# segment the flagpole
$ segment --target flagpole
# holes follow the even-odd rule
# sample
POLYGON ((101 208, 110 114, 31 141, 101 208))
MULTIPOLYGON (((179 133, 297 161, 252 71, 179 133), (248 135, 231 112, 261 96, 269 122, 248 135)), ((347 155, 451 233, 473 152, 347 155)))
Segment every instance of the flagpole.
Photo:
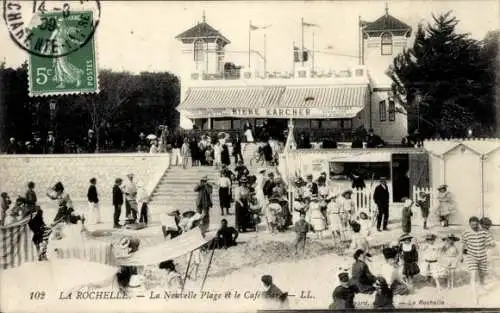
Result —
POLYGON ((313 31, 312 36, 312 52, 311 56, 312 70, 310 71, 314 72, 315 68, 315 34, 313 31))
POLYGON ((362 65, 361 56, 361 39, 362 41, 361 36, 361 16, 358 15, 358 64, 361 65, 362 65))
POLYGON ((266 75, 267 69, 267 45, 266 40, 267 42, 267 37, 265 33, 264 36, 264 76, 266 75))
POLYGON ((302 16, 301 21, 301 54, 300 56, 302 68, 304 65, 304 20, 302 16))
POLYGON ((251 62, 251 21, 249 21, 249 34, 248 39, 249 37, 248 42, 248 67, 250 70, 251 62))
POLYGON ((295 41, 293 41, 292 48, 292 72, 294 76, 295 74, 295 41))

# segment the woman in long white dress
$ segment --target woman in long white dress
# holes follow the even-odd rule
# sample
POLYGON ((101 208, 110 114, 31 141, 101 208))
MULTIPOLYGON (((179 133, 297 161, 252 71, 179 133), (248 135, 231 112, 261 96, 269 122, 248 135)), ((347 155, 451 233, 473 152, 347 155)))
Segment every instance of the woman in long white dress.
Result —
POLYGON ((327 185, 326 184, 326 179, 323 175, 318 178, 318 186, 319 204, 321 211, 325 218, 326 220, 327 218, 327 207, 328 203, 330 200, 330 191, 327 185))
POLYGON ((213 145, 214 153, 214 167, 215 169, 219 169, 222 163, 221 159, 222 151, 222 147, 219 142, 217 142, 213 145))
POLYGON ((319 204, 319 200, 317 196, 312 196, 311 198, 311 202, 309 206, 311 224, 316 232, 321 239, 323 231, 326 229, 326 221, 325 217, 321 211, 321 208, 319 204))
POLYGON ((256 183, 255 181, 256 186, 255 189, 256 197, 260 204, 262 208, 265 208, 267 204, 266 202, 266 198, 264 194, 263 188, 265 183, 265 177, 266 169, 259 169, 257 174, 256 177, 256 183))
POLYGON ((342 214, 341 216, 344 227, 346 239, 347 241, 352 236, 352 232, 349 226, 349 222, 356 220, 356 206, 355 201, 351 198, 353 191, 351 190, 345 190, 341 195, 340 202, 342 214))
POLYGON ((337 196, 333 196, 327 206, 327 214, 328 218, 329 228, 332 233, 334 244, 336 247, 340 247, 340 245, 345 238, 345 228, 343 223, 342 214, 343 216, 342 206, 338 202, 339 200, 337 196))

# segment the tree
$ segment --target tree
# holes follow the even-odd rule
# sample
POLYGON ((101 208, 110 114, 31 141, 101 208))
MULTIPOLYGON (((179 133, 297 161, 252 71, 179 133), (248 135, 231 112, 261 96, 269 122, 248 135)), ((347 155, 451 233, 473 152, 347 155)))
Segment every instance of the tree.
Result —
POLYGON ((490 103, 494 103, 493 109, 494 108, 496 120, 494 122, 494 129, 496 137, 500 137, 500 59, 499 46, 500 44, 500 30, 488 32, 481 44, 481 59, 485 61, 485 65, 487 69, 484 74, 483 81, 483 85, 486 91, 483 97, 483 101, 490 103))
POLYGON ((140 93, 139 89, 139 85, 136 77, 129 73, 124 72, 120 73, 115 73, 108 70, 104 70, 99 73, 99 78, 100 90, 99 94, 86 96, 83 100, 86 104, 88 109, 91 121, 91 128, 96 132, 97 148, 98 152, 101 141, 101 131, 106 128, 113 115, 117 113, 121 106, 135 98, 140 93))
POLYGON ((391 77, 393 94, 407 110, 410 131, 419 127, 421 132, 426 138, 438 133, 444 137, 464 137, 468 128, 472 127, 476 134, 488 134, 494 124, 494 117, 493 103, 487 95, 492 94, 492 89, 484 85, 484 78, 490 69, 491 63, 487 61, 481 51, 481 43, 468 37, 468 34, 460 34, 456 32, 457 19, 449 12, 433 17, 433 23, 426 26, 419 25, 413 46, 396 57, 387 74, 391 77))

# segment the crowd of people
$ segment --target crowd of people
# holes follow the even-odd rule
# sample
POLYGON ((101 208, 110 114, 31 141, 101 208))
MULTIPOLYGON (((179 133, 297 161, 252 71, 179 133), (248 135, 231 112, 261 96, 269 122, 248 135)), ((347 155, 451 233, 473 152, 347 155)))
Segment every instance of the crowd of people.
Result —
MULTIPOLYGON (((117 143, 110 141, 109 136, 100 136, 99 141, 95 130, 91 129, 78 140, 56 136, 53 130, 44 135, 39 132, 32 132, 32 138, 26 141, 10 138, 4 149, 5 153, 10 154, 94 153, 103 151, 140 152, 144 153, 171 152, 175 159, 175 162, 181 164, 183 159, 188 156, 193 161, 193 165, 211 165, 215 163, 222 163, 224 151, 224 144, 220 142, 219 132, 209 131, 205 132, 195 129, 191 131, 171 130, 166 126, 162 125, 155 131, 146 136, 144 132, 140 132, 136 139, 130 139, 128 143, 123 142, 117 143)), ((272 145, 273 141, 284 143, 287 137, 288 130, 283 130, 265 120, 263 125, 254 128, 248 121, 243 127, 243 136, 236 136, 231 143, 232 156, 238 159, 242 159, 242 149, 246 143, 264 143, 263 147, 271 140, 272 151, 262 151, 269 156, 276 149, 272 145)), ((367 130, 361 126, 351 132, 351 148, 374 148, 383 147, 387 145, 372 129, 367 130)), ((311 135, 307 130, 300 130, 297 139, 297 149, 312 149, 311 135)), ((401 142, 402 146, 418 147, 422 146, 422 139, 417 129, 413 134, 403 138, 401 142)), ((314 138, 319 143, 321 148, 328 149, 337 148, 337 139, 329 135, 329 137, 314 138)), ((266 160, 273 158, 266 156, 266 160)))
POLYGON ((339 283, 332 293, 333 302, 329 308, 336 309, 355 309, 355 304, 354 300, 357 294, 367 294, 373 296, 373 307, 379 309, 394 309, 394 296, 404 296, 414 292, 418 288, 432 283, 436 285, 438 292, 443 291, 439 280, 445 278, 448 288, 454 288, 456 272, 462 262, 466 263, 464 269, 470 273, 470 282, 474 293, 473 297, 477 302, 477 282, 484 286, 488 269, 488 262, 493 260, 491 255, 496 254, 494 239, 490 230, 491 220, 484 218, 470 217, 469 222, 469 227, 460 238, 451 233, 441 238, 430 232, 425 235, 423 244, 412 235, 405 232, 396 242, 386 244, 382 250, 385 263, 376 273, 370 268, 372 254, 366 249, 357 249, 353 254, 354 261, 351 270, 342 269, 338 275, 339 283), (458 241, 462 242, 461 249, 457 246, 458 241), (418 278, 423 284, 417 285, 418 278))
MULTIPOLYGON (((453 196, 446 185, 439 186, 435 199, 436 206, 431 208, 431 195, 424 192, 418 194, 415 201, 403 197, 401 225, 402 234, 396 242, 386 242, 381 252, 385 261, 381 269, 373 269, 370 262, 376 251, 372 246, 372 231, 388 232, 390 194, 386 179, 382 177, 373 192, 374 211, 367 211, 361 208, 351 188, 334 193, 326 172, 315 179, 311 173, 305 177, 296 177, 291 186, 284 181, 276 167, 261 168, 253 172, 245 164, 242 152, 244 145, 255 140, 250 126, 246 128, 242 141, 238 135, 230 144, 226 134, 217 135, 185 136, 163 132, 158 136, 139 135, 138 152, 170 152, 172 165, 182 166, 213 166, 219 173, 219 178, 213 182, 203 176, 193 190, 198 196, 192 210, 182 212, 177 208, 167 208, 160 216, 160 223, 165 240, 171 240, 185 233, 199 228, 203 236, 208 234, 214 207, 212 196, 214 189, 218 188, 221 220, 213 240, 203 249, 228 249, 237 245, 240 234, 249 231, 258 231, 262 223, 270 233, 285 232, 292 228, 295 236, 293 247, 296 255, 305 254, 310 232, 320 240, 328 233, 332 234, 334 248, 341 257, 352 256, 350 269, 342 268, 338 276, 339 284, 333 292, 332 309, 355 309, 355 298, 358 294, 373 295, 373 308, 394 309, 394 296, 406 296, 419 288, 418 282, 423 276, 425 284, 434 283, 441 292, 440 278, 446 278, 448 287, 453 288, 456 273, 463 261, 471 275, 471 282, 476 291, 476 280, 481 284, 485 283, 490 251, 495 246, 489 218, 470 217, 469 227, 460 238, 451 233, 441 238, 430 231, 421 239, 412 230, 414 207, 419 207, 422 219, 422 229, 429 230, 429 217, 434 214, 444 229, 448 229, 451 218, 456 210, 453 196), (234 226, 224 217, 231 214, 235 216, 234 226), (231 155, 235 161, 232 169, 231 155)), ((40 260, 46 260, 49 237, 59 239, 74 231, 80 233, 87 225, 101 223, 100 201, 96 178, 90 178, 87 195, 88 209, 76 210, 61 181, 47 191, 46 196, 57 202, 58 210, 52 223, 46 224, 43 218, 43 211, 38 204, 34 182, 28 183, 25 195, 16 199, 14 206, 7 193, 1 193, 1 224, 5 225, 29 216, 29 224, 40 260)), ((148 196, 140 194, 132 173, 124 180, 117 178, 112 188, 113 226, 120 229, 120 217, 123 204, 126 208, 126 225, 136 230, 148 225, 148 196)), ((166 274, 161 279, 169 290, 181 291, 184 283, 173 260, 167 260, 156 266, 166 274)), ((144 285, 136 267, 121 267, 116 279, 121 289, 129 289, 144 285)), ((286 304, 287 293, 278 288, 270 275, 263 275, 261 280, 266 290, 264 296, 286 304)), ((262 151, 269 165, 274 165, 275 149, 269 135, 262 151)), ((383 147, 384 142, 369 129, 366 147, 383 147)), ((298 148, 311 148, 304 134, 297 140, 298 148)), ((361 177, 354 175, 352 188, 366 187, 361 177)), ((194 257, 194 272, 200 266, 202 256, 199 250, 194 257)), ((363 148, 365 145, 359 136, 353 142, 353 148, 363 148)), ((334 147, 335 143, 329 142, 326 147, 334 147)), ((94 137, 90 130, 88 138, 94 137)))
MULTIPOLYGON (((28 182, 25 194, 17 197, 14 204, 7 192, 1 192, 1 216, 0 225, 5 226, 29 218, 29 226, 33 233, 33 242, 39 253, 39 259, 44 259, 46 250, 39 248, 48 242, 49 235, 53 233, 56 240, 64 237, 78 236, 81 231, 102 223, 99 193, 97 187, 97 178, 90 178, 86 197, 88 201, 88 207, 75 208, 70 196, 65 190, 64 185, 59 181, 45 193, 48 198, 57 202, 57 212, 52 223, 48 224, 44 221, 42 208, 39 204, 34 182, 28 182), (74 233, 75 228, 70 225, 80 224, 80 229, 74 233)), ((138 229, 146 227, 148 223, 149 208, 148 210, 149 196, 134 182, 134 174, 129 173, 125 182, 121 178, 117 178, 112 188, 113 222, 114 229, 124 227, 138 229), (125 205, 125 222, 120 225, 120 219, 123 205, 125 205)))

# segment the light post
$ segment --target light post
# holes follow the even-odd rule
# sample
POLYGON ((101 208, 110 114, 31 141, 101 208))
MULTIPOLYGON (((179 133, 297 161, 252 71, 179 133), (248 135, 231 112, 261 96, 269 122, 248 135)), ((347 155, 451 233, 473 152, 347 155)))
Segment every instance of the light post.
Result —
POLYGON ((50 117, 50 126, 53 131, 55 131, 55 124, 56 112, 57 102, 55 99, 51 99, 49 103, 50 117))
POLYGON ((417 129, 421 130, 420 129, 420 104, 423 98, 420 92, 418 91, 417 90, 415 97, 416 106, 417 114, 417 129))

